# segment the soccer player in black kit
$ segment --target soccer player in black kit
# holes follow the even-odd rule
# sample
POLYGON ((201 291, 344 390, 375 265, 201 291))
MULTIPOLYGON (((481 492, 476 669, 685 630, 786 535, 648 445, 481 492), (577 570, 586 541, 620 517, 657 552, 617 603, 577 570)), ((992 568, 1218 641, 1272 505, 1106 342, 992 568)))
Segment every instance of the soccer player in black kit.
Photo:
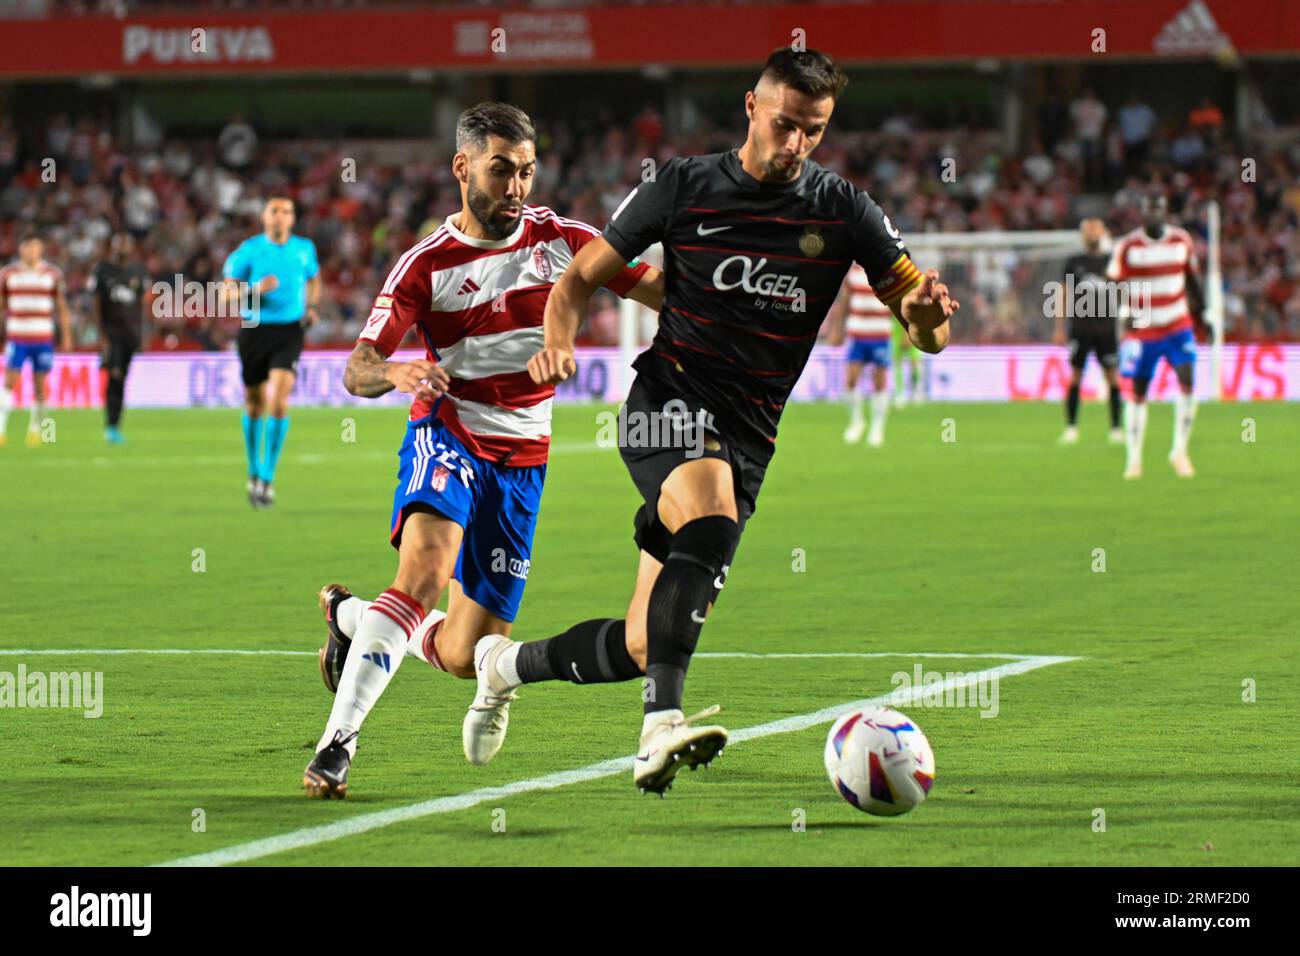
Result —
POLYGON ((133 260, 135 245, 133 236, 121 232, 110 239, 108 257, 97 264, 91 274, 87 287, 92 296, 92 308, 102 345, 101 368, 107 375, 105 396, 106 440, 115 445, 124 441, 120 428, 123 409, 126 380, 132 358, 140 345, 140 335, 146 301, 147 275, 143 267, 133 260))
POLYGON ((633 774, 636 787, 663 794, 681 768, 706 764, 726 745, 726 729, 697 723, 718 707, 686 718, 681 709, 684 679, 706 616, 723 585, 745 521, 751 516, 774 448, 779 417, 852 260, 863 264, 873 288, 925 352, 938 352, 948 343, 948 320, 958 306, 933 270, 923 274, 911 261, 903 241, 881 209, 863 191, 807 159, 821 139, 847 78, 828 55, 781 48, 770 57, 754 90, 745 93, 748 139, 738 151, 673 159, 631 192, 602 234, 583 249, 550 294, 544 320, 545 347, 529 363, 530 375, 539 383, 562 381, 574 373, 573 340, 595 290, 648 246, 661 241, 665 251, 665 298, 654 343, 634 362, 638 374, 621 415, 620 452, 644 502, 633 521, 640 559, 635 590, 625 619, 587 620, 552 638, 527 643, 479 642, 476 653, 480 700, 508 702, 522 683, 558 679, 584 684, 630 680, 644 675, 645 718, 633 774))
POLYGON ((1105 277, 1111 253, 1102 250, 1106 229, 1100 218, 1086 218, 1080 224, 1080 234, 1085 250, 1072 256, 1065 262, 1066 293, 1058 299, 1055 338, 1057 344, 1068 344, 1071 372, 1066 401, 1066 428, 1059 440, 1061 444, 1073 444, 1078 442, 1078 416, 1082 376, 1089 353, 1096 354, 1108 387, 1110 426, 1109 440, 1113 444, 1123 444, 1124 436, 1120 421, 1122 404, 1118 376, 1118 349, 1117 318, 1112 307, 1119 299, 1112 294, 1113 284, 1105 277), (1067 340, 1066 319, 1067 315, 1069 319, 1067 340))

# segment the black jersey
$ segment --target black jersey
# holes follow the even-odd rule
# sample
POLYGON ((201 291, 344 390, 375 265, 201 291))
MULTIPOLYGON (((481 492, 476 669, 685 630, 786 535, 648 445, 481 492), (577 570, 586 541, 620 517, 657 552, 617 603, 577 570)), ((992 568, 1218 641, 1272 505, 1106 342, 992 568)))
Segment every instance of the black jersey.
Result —
POLYGON ((138 336, 141 324, 141 303, 146 291, 147 277, 144 268, 137 264, 120 265, 107 259, 98 263, 92 272, 87 288, 97 299, 99 303, 105 334, 114 337, 125 337, 138 336))
POLYGON ((1090 336, 1114 331, 1116 326, 1115 307, 1118 301, 1113 284, 1105 277, 1110 256, 1103 253, 1090 254, 1085 252, 1073 255, 1066 261, 1064 271, 1065 281, 1064 306, 1069 317, 1071 337, 1090 336))
POLYGON ((853 260, 862 264, 877 295, 887 304, 898 300, 922 279, 901 238, 882 210, 865 192, 814 162, 806 161, 798 180, 780 184, 761 183, 745 172, 736 151, 674 159, 631 192, 604 231, 604 238, 629 261, 657 241, 664 245, 665 293, 654 343, 633 363, 638 372, 699 401, 714 417, 720 431, 764 463, 771 458, 780 414, 808 359, 824 319, 853 260))

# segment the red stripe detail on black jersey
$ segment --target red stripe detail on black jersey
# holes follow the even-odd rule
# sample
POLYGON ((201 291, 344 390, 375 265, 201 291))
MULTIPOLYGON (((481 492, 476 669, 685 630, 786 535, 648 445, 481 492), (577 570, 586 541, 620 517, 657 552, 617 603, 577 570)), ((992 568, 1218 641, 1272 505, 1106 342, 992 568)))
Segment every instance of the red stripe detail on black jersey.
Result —
POLYGON ((671 339, 672 344, 705 355, 722 360, 748 374, 763 377, 789 377, 790 373, 788 370, 776 371, 770 371, 751 369, 737 364, 734 359, 715 351, 704 348, 676 339, 671 339))
POLYGON ((811 263, 830 266, 841 266, 847 264, 849 260, 837 259, 820 259, 767 252, 754 250, 713 246, 689 245, 678 244, 674 248, 681 250, 725 253, 730 254, 743 254, 762 258, 794 261, 811 263))
MULTIPOLYGON (((744 333, 781 341, 814 341, 817 337, 817 333, 799 336, 782 335, 748 328, 741 326, 727 326, 727 328, 744 333)), ((676 307, 670 306, 668 310, 685 316, 701 323, 709 325, 717 325, 716 321, 705 318, 689 311, 676 307)))
POLYGON ((779 217, 763 216, 739 213, 725 210, 697 207, 687 207, 686 211, 726 215, 751 221, 775 222, 784 224, 799 225, 841 225, 843 220, 797 219, 791 219, 779 217))

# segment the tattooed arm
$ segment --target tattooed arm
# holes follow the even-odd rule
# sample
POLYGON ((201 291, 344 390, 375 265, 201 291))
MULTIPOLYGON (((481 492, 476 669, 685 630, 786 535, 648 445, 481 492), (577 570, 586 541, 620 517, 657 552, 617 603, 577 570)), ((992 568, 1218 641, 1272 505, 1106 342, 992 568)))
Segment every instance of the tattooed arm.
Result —
POLYGON ((359 397, 375 398, 395 389, 414 396, 434 400, 444 393, 450 382, 447 372, 434 363, 424 360, 409 362, 389 362, 370 342, 360 341, 349 358, 344 374, 344 385, 348 392, 359 397))

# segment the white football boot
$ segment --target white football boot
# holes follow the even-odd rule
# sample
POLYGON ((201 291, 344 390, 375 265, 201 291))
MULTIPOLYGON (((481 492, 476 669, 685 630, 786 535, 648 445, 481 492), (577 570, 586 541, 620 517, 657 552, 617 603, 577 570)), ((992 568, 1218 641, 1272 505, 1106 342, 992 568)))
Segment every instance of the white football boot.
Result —
POLYGON ((1122 428, 1111 428, 1108 434, 1108 440, 1110 445, 1125 445, 1125 434, 1122 428))
POLYGON ((1194 477, 1195 471, 1191 461, 1187 454, 1185 453, 1172 453, 1169 457, 1169 461, 1178 477, 1185 478, 1189 478, 1194 477))
POLYGON ((681 710, 667 710, 654 714, 643 730, 638 754, 634 762, 634 785, 643 793, 650 791, 663 796, 679 770, 688 766, 692 771, 699 765, 708 766, 712 759, 722 753, 728 738, 728 732, 718 725, 692 726, 693 722, 720 712, 720 706, 715 705, 690 717, 684 717, 681 710))
POLYGON ((1058 444, 1065 445, 1069 445, 1078 444, 1080 435, 1078 427, 1071 425, 1066 428, 1058 439, 1058 444))
POLYGON ((864 419, 859 418, 852 421, 843 434, 843 439, 845 443, 851 445, 861 441, 867 429, 867 425, 864 419))
POLYGON ((462 740, 464 753, 470 764, 483 765, 489 762, 501 748, 506 737, 510 702, 516 699, 514 692, 518 685, 510 685, 497 673, 496 662, 501 653, 514 642, 500 635, 490 635, 479 640, 475 646, 474 654, 478 685, 476 695, 463 721, 462 740))

